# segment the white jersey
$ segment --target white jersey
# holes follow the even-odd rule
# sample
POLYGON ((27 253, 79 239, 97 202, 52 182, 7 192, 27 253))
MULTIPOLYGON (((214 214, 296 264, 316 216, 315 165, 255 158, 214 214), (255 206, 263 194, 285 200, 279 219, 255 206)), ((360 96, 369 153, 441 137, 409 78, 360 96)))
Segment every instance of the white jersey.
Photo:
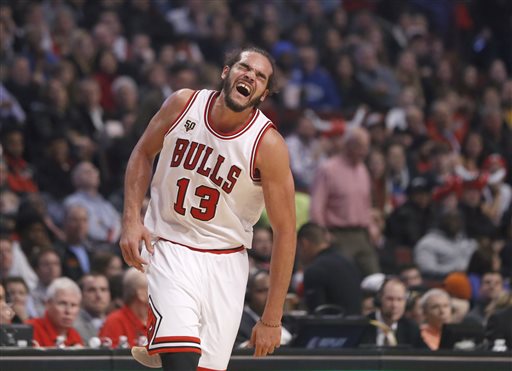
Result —
POLYGON ((216 131, 212 125, 210 114, 213 104, 219 93, 211 90, 200 90, 193 94, 183 110, 166 134, 151 186, 151 199, 145 218, 145 225, 154 236, 193 248, 204 250, 221 250, 242 247, 251 248, 253 225, 258 221, 264 206, 262 187, 254 163, 259 143, 265 132, 274 125, 260 110, 256 109, 246 123, 236 132, 225 134, 216 131))

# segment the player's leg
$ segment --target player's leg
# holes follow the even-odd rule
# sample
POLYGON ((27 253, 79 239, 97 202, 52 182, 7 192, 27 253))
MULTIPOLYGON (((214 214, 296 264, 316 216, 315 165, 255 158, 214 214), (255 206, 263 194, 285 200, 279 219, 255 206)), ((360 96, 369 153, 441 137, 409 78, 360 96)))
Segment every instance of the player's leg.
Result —
POLYGON ((162 361, 164 357, 169 365, 178 362, 182 364, 191 363, 196 365, 189 370, 196 371, 198 359, 201 353, 201 342, 199 336, 199 313, 200 301, 197 277, 201 267, 190 255, 191 251, 183 247, 177 246, 165 241, 160 241, 155 244, 155 254, 148 259, 150 263, 147 268, 149 292, 148 336, 148 345, 144 348, 132 348, 132 354, 137 361, 149 367, 162 367, 162 361), (186 354, 183 356, 160 356, 163 354, 186 354), (189 352, 197 355, 196 356, 185 355, 189 352))
POLYGON ((164 371, 196 371, 198 366, 200 355, 196 353, 190 352, 184 353, 161 353, 160 355, 162 363, 162 367, 164 371))
POLYGON ((223 371, 227 368, 240 323, 244 303, 244 299, 248 275, 248 267, 247 254, 245 250, 237 253, 222 255, 208 254, 209 266, 209 271, 216 273, 209 276, 202 289, 202 294, 207 304, 202 307, 201 318, 201 328, 200 333, 202 353, 199 363, 199 370, 218 371, 223 371))

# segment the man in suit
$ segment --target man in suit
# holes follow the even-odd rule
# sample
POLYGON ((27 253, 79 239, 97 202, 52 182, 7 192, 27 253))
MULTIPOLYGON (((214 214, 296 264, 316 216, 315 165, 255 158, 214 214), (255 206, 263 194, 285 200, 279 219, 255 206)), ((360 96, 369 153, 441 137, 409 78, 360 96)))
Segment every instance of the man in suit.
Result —
POLYGON ((496 339, 504 339, 507 349, 512 349, 512 305, 509 306, 493 314, 489 319, 487 323, 485 334, 486 334, 486 338, 490 340, 492 345, 496 339))
MULTIPOLYGON (((242 316, 240 327, 235 342, 235 347, 243 348, 247 347, 252 334, 252 329, 258 321, 263 313, 267 299, 270 282, 269 271, 261 269, 250 275, 247 286, 246 303, 242 316)), ((291 335, 286 328, 282 327, 281 344, 286 344, 291 341, 292 336, 291 335)))
POLYGON ((384 281, 380 289, 376 295, 376 311, 368 315, 369 323, 373 326, 369 326, 363 336, 361 344, 374 344, 378 346, 388 346, 407 345, 416 348, 424 348, 425 346, 421 338, 418 326, 410 320, 404 317, 406 302, 407 290, 405 284, 397 278, 391 278, 384 281))

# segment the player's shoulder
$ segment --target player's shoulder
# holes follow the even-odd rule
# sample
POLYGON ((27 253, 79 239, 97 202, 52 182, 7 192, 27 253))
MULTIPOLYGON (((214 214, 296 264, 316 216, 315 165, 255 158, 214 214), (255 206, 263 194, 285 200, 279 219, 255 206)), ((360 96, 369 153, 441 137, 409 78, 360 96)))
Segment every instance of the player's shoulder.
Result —
POLYGON ((196 90, 188 89, 181 89, 172 93, 164 102, 162 106, 162 111, 172 111, 179 110, 186 106, 196 92, 196 90))

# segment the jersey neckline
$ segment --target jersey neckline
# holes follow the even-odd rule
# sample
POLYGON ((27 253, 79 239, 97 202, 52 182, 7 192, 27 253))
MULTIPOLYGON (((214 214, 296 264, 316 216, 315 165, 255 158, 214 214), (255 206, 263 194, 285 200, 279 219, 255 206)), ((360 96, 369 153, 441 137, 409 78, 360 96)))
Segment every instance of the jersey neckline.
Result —
POLYGON ((250 116, 242 126, 236 130, 232 132, 227 133, 223 133, 215 129, 211 123, 211 111, 214 103, 220 94, 221 93, 217 91, 213 91, 210 95, 208 99, 204 114, 204 119, 206 126, 210 132, 219 138, 224 139, 232 139, 236 138, 240 136, 248 130, 256 120, 259 115, 259 109, 255 108, 250 116))

